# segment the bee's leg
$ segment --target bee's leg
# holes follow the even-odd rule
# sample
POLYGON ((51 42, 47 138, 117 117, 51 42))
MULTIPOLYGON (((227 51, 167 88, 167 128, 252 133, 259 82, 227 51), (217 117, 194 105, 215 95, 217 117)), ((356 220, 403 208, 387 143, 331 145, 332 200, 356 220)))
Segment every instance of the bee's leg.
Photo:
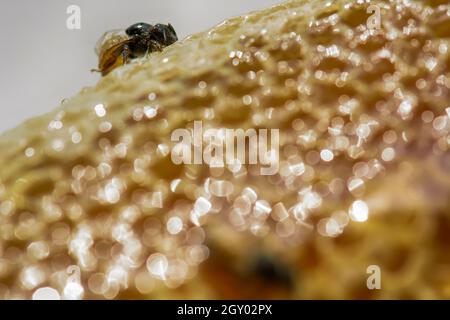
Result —
POLYGON ((147 59, 151 51, 152 53, 154 46, 154 41, 152 40, 148 43, 144 57, 147 59))
POLYGON ((123 64, 127 64, 130 56, 130 49, 128 45, 126 43, 123 47, 122 51, 121 55, 122 53, 123 64))
POLYGON ((156 50, 160 52, 163 50, 163 47, 159 42, 153 41, 153 45, 156 50))
POLYGON ((161 52, 163 48, 161 44, 156 41, 152 40, 151 39, 147 47, 147 49, 145 55, 146 58, 148 58, 149 53, 154 51, 158 51, 161 52))

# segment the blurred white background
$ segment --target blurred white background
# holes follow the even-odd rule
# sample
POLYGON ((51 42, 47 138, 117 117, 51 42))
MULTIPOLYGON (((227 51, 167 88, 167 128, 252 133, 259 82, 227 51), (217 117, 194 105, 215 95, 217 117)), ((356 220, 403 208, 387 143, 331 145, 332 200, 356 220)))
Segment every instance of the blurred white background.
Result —
POLYGON ((96 41, 107 30, 126 27, 136 22, 161 23, 173 23, 180 40, 193 33, 203 31, 230 17, 265 8, 280 2, 279 0, 124 0, 0 0, 0 38, 2 42, 0 83, 1 94, 0 125, 0 132, 14 127, 26 119, 49 111, 60 105, 61 100, 75 95, 82 87, 95 85, 100 76, 89 71, 97 66, 97 57, 94 51, 96 41), (66 12, 68 5, 78 5, 81 10, 81 30, 68 30, 65 22, 69 16, 66 12))

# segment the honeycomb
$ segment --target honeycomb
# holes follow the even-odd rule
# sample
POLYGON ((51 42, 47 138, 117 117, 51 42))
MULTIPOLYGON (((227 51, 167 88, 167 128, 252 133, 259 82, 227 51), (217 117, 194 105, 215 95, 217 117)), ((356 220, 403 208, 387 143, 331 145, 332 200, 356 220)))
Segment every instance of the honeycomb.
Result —
POLYGON ((450 68, 450 4, 443 0, 415 1, 400 0, 380 1, 290 1, 271 8, 227 20, 208 31, 191 36, 143 59, 137 59, 102 78, 95 87, 82 89, 80 93, 46 115, 32 119, 0 136, 0 299, 161 299, 226 298, 243 299, 411 299, 450 298, 450 68), (237 161, 223 166, 173 163, 172 152, 176 146, 170 135, 178 128, 192 129, 197 120, 206 128, 217 128, 217 139, 224 139, 220 129, 279 129, 279 168, 275 175, 260 175, 261 164, 248 164, 237 161), (378 266, 381 277, 381 289, 368 289, 369 267, 378 266))

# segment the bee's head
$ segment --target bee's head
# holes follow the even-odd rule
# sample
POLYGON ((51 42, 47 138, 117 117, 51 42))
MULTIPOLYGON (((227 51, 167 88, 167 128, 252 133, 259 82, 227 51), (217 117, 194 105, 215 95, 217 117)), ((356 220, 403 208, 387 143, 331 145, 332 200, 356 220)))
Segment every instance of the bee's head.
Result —
POLYGON ((126 31, 125 31, 128 36, 145 36, 149 34, 153 27, 152 25, 146 23, 140 22, 138 23, 136 23, 127 28, 126 31))
POLYGON ((151 35, 153 39, 166 46, 170 45, 177 41, 178 39, 177 35, 172 25, 170 24, 165 25, 163 24, 156 24, 151 32, 151 35))

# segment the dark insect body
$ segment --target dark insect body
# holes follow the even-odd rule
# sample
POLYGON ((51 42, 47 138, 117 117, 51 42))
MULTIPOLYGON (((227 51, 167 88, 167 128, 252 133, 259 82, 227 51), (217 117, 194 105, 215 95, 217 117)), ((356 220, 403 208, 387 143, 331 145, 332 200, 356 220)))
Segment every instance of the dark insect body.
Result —
POLYGON ((141 22, 132 25, 125 30, 112 30, 105 33, 97 42, 96 51, 99 57, 99 63, 97 71, 101 72, 103 76, 107 74, 116 67, 126 64, 131 59, 146 56, 150 53, 163 50, 163 48, 172 44, 178 40, 177 34, 171 24, 160 24, 152 25, 141 22))

